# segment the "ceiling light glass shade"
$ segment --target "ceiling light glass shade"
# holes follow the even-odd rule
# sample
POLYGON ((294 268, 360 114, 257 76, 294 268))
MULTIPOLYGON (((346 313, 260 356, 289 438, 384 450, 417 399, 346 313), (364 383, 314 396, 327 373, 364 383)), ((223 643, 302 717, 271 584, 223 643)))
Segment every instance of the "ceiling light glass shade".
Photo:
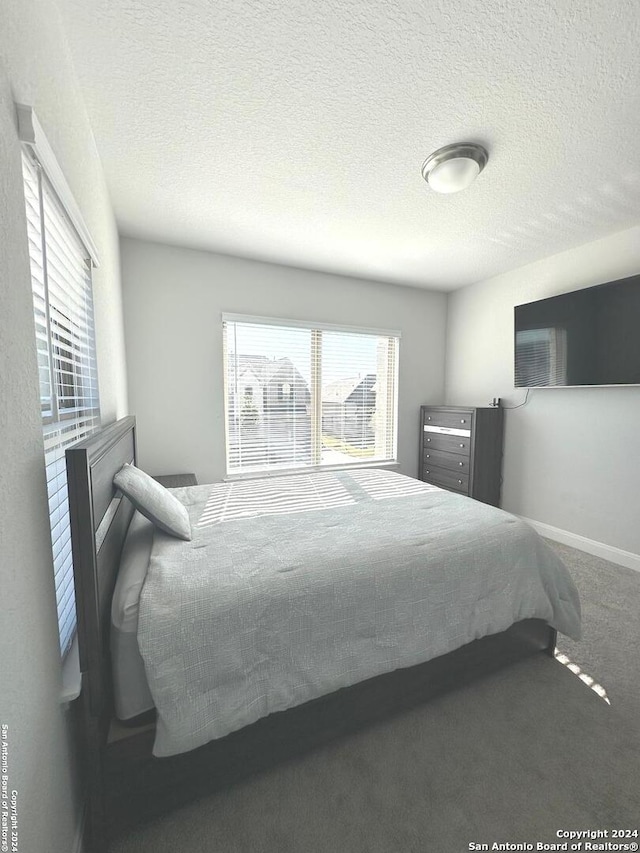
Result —
POLYGON ((479 166, 475 161, 465 158, 454 158, 437 165, 429 172, 428 181, 431 188, 440 193, 452 193, 464 189, 470 185, 479 173, 479 166))
POLYGON ((472 183, 482 170, 488 161, 488 154, 481 145, 470 144, 456 144, 444 147, 435 152, 427 158, 422 167, 422 175, 433 190, 442 193, 454 193, 466 188, 472 183))

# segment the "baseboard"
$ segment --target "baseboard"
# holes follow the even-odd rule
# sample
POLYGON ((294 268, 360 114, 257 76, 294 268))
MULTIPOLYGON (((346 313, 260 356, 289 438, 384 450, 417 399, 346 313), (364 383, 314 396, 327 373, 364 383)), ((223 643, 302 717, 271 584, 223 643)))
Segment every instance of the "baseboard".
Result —
POLYGON ((521 516, 522 520, 528 523, 541 535, 545 537, 601 558, 611 562, 640 572, 640 555, 614 547, 562 529, 521 516))

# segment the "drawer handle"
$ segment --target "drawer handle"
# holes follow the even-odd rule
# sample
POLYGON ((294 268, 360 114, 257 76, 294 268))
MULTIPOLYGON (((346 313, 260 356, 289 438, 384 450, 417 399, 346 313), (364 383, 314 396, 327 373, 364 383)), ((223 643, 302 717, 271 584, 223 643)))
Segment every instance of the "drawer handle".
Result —
POLYGON ((426 454, 426 458, 430 458, 430 454, 426 454))
POLYGON ((431 416, 428 416, 427 419, 428 420, 430 421, 431 420, 431 416))
POLYGON ((465 444, 464 443, 460 443, 459 446, 460 448, 464 448, 465 446, 465 444))
POLYGON ((463 462, 459 462, 459 466, 462 467, 463 467, 464 463, 463 462))
POLYGON ((459 421, 463 424, 467 422, 466 421, 465 419, 461 419, 461 421, 459 421))
POLYGON ((429 438, 427 438, 426 441, 429 442, 432 440, 429 438))
POLYGON ((458 479, 458 483, 461 484, 462 484, 463 481, 460 479, 458 479))
POLYGON ((428 470, 427 469, 425 473, 427 474, 430 474, 430 471, 428 470))

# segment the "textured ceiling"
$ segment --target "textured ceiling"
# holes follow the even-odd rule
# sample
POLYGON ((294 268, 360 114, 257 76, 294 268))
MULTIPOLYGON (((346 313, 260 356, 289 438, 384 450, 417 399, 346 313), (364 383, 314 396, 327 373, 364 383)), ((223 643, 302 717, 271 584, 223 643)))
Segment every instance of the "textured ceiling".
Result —
POLYGON ((640 222, 640 6, 633 0, 309 0, 58 0, 122 234, 304 267, 431 288, 453 289, 640 222), (491 152, 488 166, 469 190, 450 196, 435 195, 421 179, 420 165, 432 150, 456 141, 480 141, 491 152))

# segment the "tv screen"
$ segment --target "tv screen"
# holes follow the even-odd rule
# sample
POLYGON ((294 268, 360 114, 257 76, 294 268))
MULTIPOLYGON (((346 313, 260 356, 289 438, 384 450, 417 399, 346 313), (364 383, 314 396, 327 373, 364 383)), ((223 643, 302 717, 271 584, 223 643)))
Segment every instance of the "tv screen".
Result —
POLYGON ((640 274, 629 278, 579 290, 515 307, 515 387, 554 387, 640 384, 640 274))

